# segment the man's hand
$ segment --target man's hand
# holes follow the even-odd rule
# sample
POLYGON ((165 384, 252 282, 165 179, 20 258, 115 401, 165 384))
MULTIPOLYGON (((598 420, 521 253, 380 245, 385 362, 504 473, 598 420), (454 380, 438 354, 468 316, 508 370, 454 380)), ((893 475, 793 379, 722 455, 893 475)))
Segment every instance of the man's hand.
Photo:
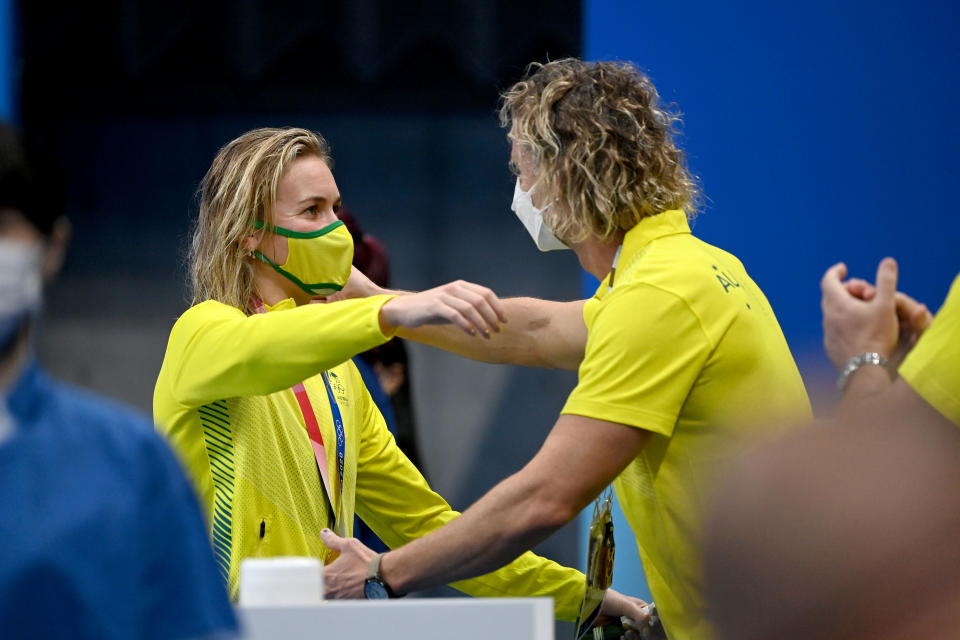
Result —
POLYGON ((354 538, 341 538, 328 529, 322 529, 321 534, 321 540, 330 549, 339 553, 339 557, 332 563, 324 567, 324 578, 325 598, 330 599, 364 598, 364 586, 369 565, 376 553, 354 538))
POLYGON ((349 278, 342 290, 326 298, 326 302, 334 302, 340 300, 369 297, 375 295, 390 293, 396 293, 387 290, 377 285, 373 282, 364 274, 354 266, 352 266, 349 278))
POLYGON ((850 358, 863 352, 876 352, 889 359, 899 340, 899 322, 896 303, 897 263, 891 258, 886 258, 879 264, 875 288, 863 281, 855 280, 847 287, 843 281, 847 274, 847 266, 842 263, 835 264, 827 270, 821 282, 824 338, 824 343, 827 354, 838 369, 850 358))
POLYGON ((626 618, 632 630, 628 630, 624 637, 628 640, 640 639, 640 631, 649 619, 648 603, 638 598, 627 596, 612 589, 607 589, 601 608, 601 614, 595 625, 600 626, 615 621, 623 622, 621 618, 626 618))
MULTIPOLYGON (((888 352, 876 350, 888 358, 891 368, 895 369, 903 359, 932 321, 933 317, 926 306, 898 290, 893 295, 893 303, 897 324, 897 338, 892 349, 888 352)), ((828 270, 821 285, 823 289, 824 327, 825 345, 831 358, 839 368, 846 358, 837 362, 831 353, 830 336, 828 329, 828 297, 830 298, 830 308, 837 313, 845 313, 839 309, 843 304, 837 304, 838 300, 843 301, 842 292, 835 287, 835 280, 845 277, 846 269, 842 262, 828 270), (828 289, 832 293, 828 296, 828 289)), ((845 304, 857 306, 857 301, 861 301, 860 310, 868 309, 870 305, 880 305, 877 301, 878 288, 867 281, 857 278, 851 278, 841 283, 842 287, 852 300, 848 300, 845 304)), ((896 286, 896 263, 889 259, 893 264, 893 286, 896 286)), ((847 358, 872 349, 863 349, 846 355, 847 358)), ((883 261, 878 270, 878 283, 880 280, 880 273, 886 268, 883 261)), ((847 308, 846 313, 852 311, 847 308)))
POLYGON ((502 303, 489 288, 459 280, 423 292, 400 295, 390 300, 381 308, 380 317, 381 326, 385 333, 391 333, 400 327, 413 328, 429 324, 454 324, 471 336, 480 333, 489 340, 491 332, 499 331, 500 324, 507 321, 502 303))
MULTIPOLYGON (((933 320, 933 316, 926 305, 897 290, 894 297, 896 311, 900 326, 901 343, 905 339, 905 334, 909 334, 911 346, 929 326, 933 320)), ((876 295, 876 287, 864 280, 857 278, 850 278, 843 283, 848 293, 855 297, 868 302, 874 299, 876 295)))

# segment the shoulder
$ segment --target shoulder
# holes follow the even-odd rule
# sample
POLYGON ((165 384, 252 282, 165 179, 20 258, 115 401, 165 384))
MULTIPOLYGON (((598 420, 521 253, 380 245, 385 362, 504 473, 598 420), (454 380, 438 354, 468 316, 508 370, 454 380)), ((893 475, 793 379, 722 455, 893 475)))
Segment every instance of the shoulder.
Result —
POLYGON ((617 281, 624 283, 647 283, 682 294, 692 285, 709 282, 715 279, 715 274, 720 270, 733 270, 739 272, 743 270, 743 266, 736 257, 689 234, 679 234, 655 240, 643 251, 635 255, 617 274, 617 281))
POLYGON ((214 300, 207 300, 188 308, 176 321, 171 330, 167 353, 176 352, 190 344, 194 336, 212 326, 216 326, 224 322, 243 320, 246 316, 242 310, 214 300))
POLYGON ((732 254, 709 244, 689 234, 679 234, 659 239, 654 242, 640 255, 634 257, 631 263, 626 265, 623 274, 617 273, 617 284, 611 294, 621 289, 620 295, 639 297, 651 289, 670 294, 682 300, 698 315, 712 315, 732 302, 729 295, 744 286, 752 290, 754 285, 740 260, 732 254))
POLYGON ((174 327, 174 332, 182 328, 204 323, 208 321, 223 318, 241 318, 246 317, 244 313, 241 309, 213 300, 206 300, 187 309, 176 321, 174 327))
POLYGON ((121 428, 152 431, 152 424, 146 416, 136 409, 112 398, 47 377, 47 382, 52 401, 51 406, 59 411, 67 411, 73 414, 76 418, 96 421, 102 424, 117 425, 121 428))
POLYGON ((699 339, 705 337, 703 320, 691 300, 692 295, 670 282, 633 281, 617 284, 596 306, 588 331, 592 342, 599 340, 615 350, 629 350, 629 345, 638 345, 645 350, 651 347, 651 340, 665 347, 676 342, 682 336, 699 339))
POLYGON ((145 454, 165 445, 161 436, 156 432, 152 421, 144 413, 113 399, 46 377, 47 392, 46 409, 43 414, 57 431, 56 438, 65 438, 73 442, 95 442, 106 448, 124 456, 142 459, 145 454))

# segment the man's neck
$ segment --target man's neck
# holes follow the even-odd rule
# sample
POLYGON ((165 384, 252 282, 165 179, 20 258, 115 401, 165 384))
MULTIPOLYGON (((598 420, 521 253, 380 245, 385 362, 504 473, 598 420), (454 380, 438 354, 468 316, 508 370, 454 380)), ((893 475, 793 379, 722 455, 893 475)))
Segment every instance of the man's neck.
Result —
POLYGON ((610 271, 616 254, 623 241, 624 231, 618 231, 610 239, 603 241, 592 235, 580 243, 575 243, 572 247, 577 255, 582 266, 587 272, 601 281, 610 271))

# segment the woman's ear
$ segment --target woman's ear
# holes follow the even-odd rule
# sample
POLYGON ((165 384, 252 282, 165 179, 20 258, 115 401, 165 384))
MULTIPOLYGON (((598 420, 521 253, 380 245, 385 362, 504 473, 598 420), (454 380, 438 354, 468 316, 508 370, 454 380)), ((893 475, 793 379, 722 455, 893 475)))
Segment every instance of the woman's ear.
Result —
POLYGON ((258 230, 250 233, 245 236, 241 242, 241 245, 249 255, 259 247, 263 234, 262 230, 258 230))

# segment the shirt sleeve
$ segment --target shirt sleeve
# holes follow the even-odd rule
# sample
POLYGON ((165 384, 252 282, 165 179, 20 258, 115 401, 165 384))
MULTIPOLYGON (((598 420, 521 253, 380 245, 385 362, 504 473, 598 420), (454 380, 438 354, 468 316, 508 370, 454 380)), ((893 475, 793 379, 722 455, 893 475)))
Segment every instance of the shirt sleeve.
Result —
POLYGON ((193 307, 183 314, 172 330, 161 375, 168 382, 172 398, 182 406, 196 407, 221 398, 268 394, 287 388, 334 366, 389 339, 380 329, 379 310, 392 296, 375 296, 368 298, 329 303, 304 305, 291 309, 247 316, 240 310, 215 301, 207 301, 193 307))
POLYGON ((237 622, 226 591, 225 583, 216 566, 209 539, 197 500, 178 463, 163 441, 151 429, 145 436, 142 448, 141 472, 143 480, 141 491, 142 514, 138 521, 142 524, 138 543, 143 574, 141 580, 143 597, 140 615, 141 637, 152 639, 178 639, 209 637, 232 637, 237 629, 237 622))
POLYGON ((653 285, 638 283, 616 288, 600 302, 590 325, 585 355, 579 371, 579 381, 560 413, 580 415, 640 428, 666 436, 671 436, 683 404, 709 356, 711 347, 699 319, 681 297, 653 285))
MULTIPOLYGON (((369 396, 365 393, 367 408, 358 455, 356 497, 356 512, 390 548, 395 548, 427 534, 460 516, 441 496, 432 491, 419 471, 402 453, 369 396)), ((581 572, 560 565, 527 551, 512 562, 496 571, 472 579, 456 582, 450 585, 472 596, 489 597, 553 597, 556 619, 575 621, 585 589, 585 577, 581 572)))
POLYGON ((899 375, 927 402, 956 425, 960 426, 960 344, 960 274, 955 279, 944 303, 936 315, 932 324, 921 337, 899 368, 899 375))

